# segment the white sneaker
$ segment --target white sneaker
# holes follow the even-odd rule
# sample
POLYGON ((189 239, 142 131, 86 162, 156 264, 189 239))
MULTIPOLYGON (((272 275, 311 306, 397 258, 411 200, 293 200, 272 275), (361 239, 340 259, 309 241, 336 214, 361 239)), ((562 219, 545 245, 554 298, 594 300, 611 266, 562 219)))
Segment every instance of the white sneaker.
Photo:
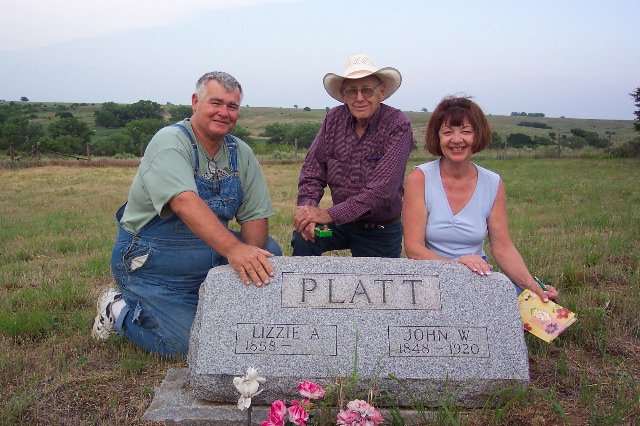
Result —
POLYGON ((103 291, 98 298, 97 303, 97 314, 95 318, 91 333, 93 338, 99 340, 107 340, 111 334, 115 334, 115 319, 111 310, 111 306, 114 302, 122 299, 122 294, 113 288, 110 288, 103 291))

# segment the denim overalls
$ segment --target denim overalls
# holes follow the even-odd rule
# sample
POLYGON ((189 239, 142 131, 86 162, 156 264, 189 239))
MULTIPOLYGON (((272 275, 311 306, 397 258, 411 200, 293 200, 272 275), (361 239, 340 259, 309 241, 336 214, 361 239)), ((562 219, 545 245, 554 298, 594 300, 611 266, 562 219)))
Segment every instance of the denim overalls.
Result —
MULTIPOLYGON (((111 262, 112 272, 127 305, 121 312, 116 321, 116 329, 123 335, 145 350, 167 355, 187 354, 189 335, 197 306, 199 289, 210 268, 227 263, 226 259, 214 251, 199 238, 175 215, 168 219, 163 219, 158 216, 137 233, 133 234, 123 229, 120 223, 124 209, 124 205, 115 213, 119 228, 119 233, 113 248, 111 262)), ((225 136, 224 141, 229 150, 229 162, 231 175, 218 180, 211 180, 198 175, 199 167, 199 157, 196 142, 186 128, 180 124, 174 124, 187 135, 191 143, 195 158, 194 176, 199 195, 225 225, 237 214, 243 195, 238 171, 237 143, 230 135, 225 136)))

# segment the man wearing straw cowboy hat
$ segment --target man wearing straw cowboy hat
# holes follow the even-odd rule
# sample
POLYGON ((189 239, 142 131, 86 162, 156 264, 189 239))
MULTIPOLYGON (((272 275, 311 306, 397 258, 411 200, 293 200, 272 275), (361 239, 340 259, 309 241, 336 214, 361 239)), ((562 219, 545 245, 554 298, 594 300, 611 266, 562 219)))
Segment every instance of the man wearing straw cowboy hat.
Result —
POLYGON ((309 150, 299 175, 297 207, 294 220, 295 228, 291 242, 294 256, 320 255, 325 251, 349 249, 354 257, 400 257, 402 241, 402 227, 400 218, 405 168, 413 143, 411 124, 407 116, 399 110, 382 103, 400 88, 402 74, 393 67, 376 68, 368 55, 359 52, 348 57, 344 75, 329 73, 324 76, 324 87, 330 96, 343 104, 329 111, 321 128, 309 150), (318 207, 326 186, 330 188, 333 205, 327 209, 318 207), (318 225, 326 225, 332 232, 322 232, 316 235, 315 230, 318 225))

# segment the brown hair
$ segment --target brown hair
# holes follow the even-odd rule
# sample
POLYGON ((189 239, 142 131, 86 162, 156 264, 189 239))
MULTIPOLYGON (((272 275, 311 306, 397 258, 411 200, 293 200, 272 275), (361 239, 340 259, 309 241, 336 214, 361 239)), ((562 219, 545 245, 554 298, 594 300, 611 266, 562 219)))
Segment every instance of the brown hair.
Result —
POLYGON ((450 96, 443 99, 438 105, 432 114, 428 122, 425 140, 425 148, 432 154, 438 156, 443 156, 439 139, 439 130, 444 123, 453 126, 461 126, 466 118, 469 121, 473 128, 476 135, 476 139, 472 148, 473 153, 479 152, 488 146, 491 142, 492 136, 491 129, 488 123, 485 115, 478 105, 466 97, 458 97, 450 96))

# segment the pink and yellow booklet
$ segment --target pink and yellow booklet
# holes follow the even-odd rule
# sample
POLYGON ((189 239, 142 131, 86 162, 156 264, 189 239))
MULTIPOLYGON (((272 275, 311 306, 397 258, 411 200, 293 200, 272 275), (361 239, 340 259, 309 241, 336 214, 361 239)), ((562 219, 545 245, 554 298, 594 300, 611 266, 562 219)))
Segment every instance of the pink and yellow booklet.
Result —
POLYGON ((524 325, 524 329, 548 343, 552 341, 576 320, 574 312, 551 301, 545 303, 534 293, 526 288, 518 297, 518 302, 520 314, 524 325))

